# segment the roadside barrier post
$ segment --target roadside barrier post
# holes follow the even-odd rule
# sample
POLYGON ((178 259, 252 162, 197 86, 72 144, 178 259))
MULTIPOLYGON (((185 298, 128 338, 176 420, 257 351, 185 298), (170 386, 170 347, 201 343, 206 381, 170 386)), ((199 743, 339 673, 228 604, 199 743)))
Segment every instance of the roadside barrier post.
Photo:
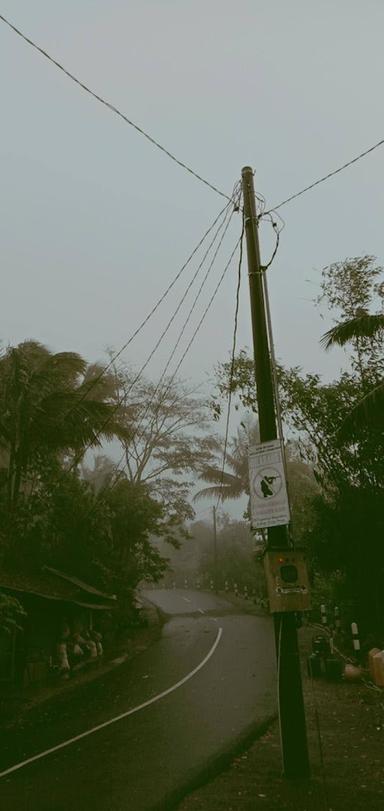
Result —
POLYGON ((340 633, 341 625, 340 614, 340 610, 338 606, 334 606, 334 622, 336 633, 340 633))
POLYGON ((326 608, 325 604, 323 604, 320 606, 321 618, 321 624, 325 626, 327 625, 327 619, 326 608))
POLYGON ((360 661, 361 654, 361 650, 359 633, 358 626, 356 622, 352 622, 351 625, 352 636, 353 642, 353 646, 356 659, 360 661))

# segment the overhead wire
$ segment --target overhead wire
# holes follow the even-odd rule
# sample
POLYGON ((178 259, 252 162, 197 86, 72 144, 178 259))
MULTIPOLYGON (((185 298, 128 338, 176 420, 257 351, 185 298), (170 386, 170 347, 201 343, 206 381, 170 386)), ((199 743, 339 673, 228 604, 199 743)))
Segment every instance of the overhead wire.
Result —
MULTIPOLYGON (((238 248, 242 241, 242 236, 240 236, 237 241, 228 259, 216 285, 202 314, 196 327, 171 377, 167 382, 165 393, 169 390, 185 358, 199 333, 216 296, 227 273, 238 248)), ((120 465, 126 454, 124 449, 124 452, 117 464, 116 468, 120 465)))
POLYGON ((336 169, 323 176, 309 185, 308 185, 299 191, 291 195, 287 198, 267 211, 263 214, 268 214, 276 211, 293 200, 301 196, 310 190, 334 176, 360 160, 384 144, 384 138, 375 144, 359 154, 336 169))
POLYGON ((240 240, 240 247, 238 267, 234 321, 230 371, 228 387, 228 397, 225 436, 224 445, 222 467, 221 472, 220 491, 216 504, 216 510, 222 498, 222 492, 227 454, 232 396, 233 378, 235 361, 237 337, 240 296, 242 262, 243 256, 243 246, 245 227, 245 219, 243 211, 242 230, 240 240))
POLYGON ((87 93, 122 119, 126 123, 133 128, 153 145, 170 158, 170 159, 220 196, 230 200, 230 196, 223 192, 216 186, 210 182, 184 162, 178 158, 141 127, 133 121, 118 108, 113 104, 98 94, 71 72, 62 64, 7 19, 4 15, 0 14, 0 19, 15 33, 46 59, 54 65, 70 79, 87 93))
MULTIPOLYGON (((84 390, 79 398, 73 406, 63 415, 62 420, 66 419, 89 395, 92 390, 100 381, 113 365, 116 361, 134 340, 151 319, 180 278, 221 218, 224 214, 224 223, 228 212, 231 210, 231 202, 227 203, 220 211, 203 235, 184 263, 160 297, 145 317, 123 345, 117 351, 112 354, 109 361, 92 380, 84 385, 84 390)), ((209 251, 216 238, 216 234, 208 250, 209 251)), ((218 229, 219 232, 223 224, 221 223, 218 229)))
POLYGON ((273 225, 276 239, 275 240, 275 245, 270 259, 266 265, 262 265, 262 271, 265 272, 272 264, 275 258, 279 248, 280 240, 280 233, 275 227, 273 223, 273 225))
MULTIPOLYGON (((70 79, 101 104, 105 106, 118 116, 156 147, 170 158, 174 162, 216 193, 230 201, 231 197, 194 170, 187 164, 179 159, 141 127, 130 119, 118 108, 90 88, 63 65, 18 28, 8 19, 0 13, 0 20, 6 25, 17 35, 61 71, 70 79)), ((269 210, 265 212, 265 198, 258 193, 257 197, 261 204, 262 214, 276 211, 285 205, 354 164, 384 144, 384 138, 334 170, 328 173, 282 201, 269 210)))
MULTIPOLYGON (((238 279, 236 295, 236 301, 234 321, 234 327, 229 380, 228 389, 228 398, 223 460, 222 466, 220 487, 222 490, 227 453, 229 429, 232 394, 232 388, 235 358, 238 317, 242 259, 244 230, 245 224, 243 211, 243 228, 241 238, 241 242, 238 271, 238 279)), ((277 389, 276 366, 274 353, 273 336, 272 336, 267 283, 267 277, 265 272, 272 264, 279 248, 279 239, 281 231, 286 225, 281 217, 282 224, 280 228, 273 218, 270 212, 265 212, 261 216, 266 216, 270 220, 276 236, 276 243, 271 258, 267 264, 262 266, 264 291, 266 297, 269 335, 269 339, 272 355, 274 374, 275 397, 277 389)), ((216 509, 218 508, 222 495, 219 494, 216 504, 216 509)), ((279 413, 279 426, 281 431, 281 418, 279 413)))
POLYGON ((170 386, 177 374, 185 358, 196 338, 209 311, 216 296, 227 273, 241 241, 241 235, 237 241, 233 249, 227 262, 216 286, 200 319, 176 367, 168 384, 170 386))
MULTIPOLYGON (((233 214, 238 208, 236 204, 227 222, 205 274, 184 322, 171 352, 161 374, 152 396, 152 400, 161 388, 162 381, 166 378, 166 374, 178 348, 195 309, 202 292, 207 282, 230 225, 233 214)), ((150 407, 150 403, 147 404, 139 423, 137 430, 138 431, 150 407)))
MULTIPOLYGON (((154 390, 151 395, 151 399, 147 401, 141 414, 139 413, 138 420, 133 439, 138 440, 143 439, 143 434, 138 436, 141 427, 159 389, 177 349, 203 289, 207 281, 216 259, 232 219, 233 210, 225 225, 224 229, 204 277, 189 311, 188 315, 183 325, 176 342, 154 390)), ((140 371, 129 386, 126 396, 128 395, 140 378, 144 367, 142 366, 140 371)), ((125 449, 116 467, 120 467, 121 461, 128 455, 125 449)), ((155 412, 151 424, 151 428, 157 415, 159 409, 155 407, 155 412)), ((199 266, 198 271, 201 268, 207 256, 208 250, 204 256, 202 261, 199 266)), ((196 272, 187 290, 188 291, 196 277, 196 272)), ((173 321, 180 307, 178 307, 172 318, 173 321)), ((154 353, 152 352, 148 360, 150 360, 154 353)), ((164 393, 167 393, 167 388, 164 393)))
MULTIPOLYGON (((219 225, 199 265, 181 298, 177 306, 144 362, 135 376, 129 387, 117 401, 110 413, 92 439, 82 451, 82 455, 90 449, 104 432, 108 424, 125 402, 129 393, 140 378, 143 372, 149 364, 170 328, 176 317, 194 281, 206 258, 213 246, 221 230, 226 227, 227 217, 230 212, 230 219, 232 215, 229 202, 221 212, 219 216, 215 221, 217 223, 218 218, 224 214, 222 221, 219 225)), ((126 347, 129 342, 115 354, 107 365, 102 371, 98 377, 99 380, 107 369, 111 367, 113 363, 126 347)), ((70 470, 75 469, 78 463, 77 456, 71 466, 70 470)), ((89 392, 88 389, 81 399, 87 396, 89 392)), ((202 241, 198 244, 201 245, 202 241)), ((76 404, 78 405, 81 400, 76 404)))

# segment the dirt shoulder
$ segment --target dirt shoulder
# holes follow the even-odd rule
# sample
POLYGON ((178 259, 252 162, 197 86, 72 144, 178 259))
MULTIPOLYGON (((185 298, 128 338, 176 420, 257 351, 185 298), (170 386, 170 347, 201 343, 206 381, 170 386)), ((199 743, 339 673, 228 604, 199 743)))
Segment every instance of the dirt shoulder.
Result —
POLYGON ((271 811, 360 811, 381 811, 384 807, 384 691, 370 688, 361 683, 333 682, 317 679, 312 682, 306 674, 306 657, 311 649, 311 639, 315 632, 309 628, 303 628, 300 632, 303 678, 312 776, 310 781, 287 781, 281 777, 281 766, 279 732, 277 722, 243 754, 235 758, 228 769, 207 785, 188 796, 178 807, 179 811, 253 811, 260 809, 271 811), (321 762, 319 734, 320 733, 324 767, 321 762))

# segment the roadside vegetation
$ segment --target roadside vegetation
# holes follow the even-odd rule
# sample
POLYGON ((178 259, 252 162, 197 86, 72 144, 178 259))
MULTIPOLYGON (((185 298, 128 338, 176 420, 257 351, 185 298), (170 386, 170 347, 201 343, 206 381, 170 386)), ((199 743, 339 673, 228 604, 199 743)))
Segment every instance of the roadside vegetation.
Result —
MULTIPOLYGON (((322 269, 320 296, 313 304, 333 315, 335 325, 323 336, 323 345, 329 352, 334 345, 346 346, 348 353, 338 377, 329 383, 316 374, 308 374, 298 367, 286 368, 279 366, 277 371, 288 454, 294 450, 294 459, 301 464, 304 477, 308 474, 309 491, 305 493, 300 481, 288 473, 293 499, 293 536, 309 550, 315 598, 320 605, 327 594, 328 606, 340 605, 345 621, 357 620, 363 638, 384 647, 384 592, 382 586, 384 574, 383 516, 384 474, 384 421, 383 398, 384 362, 383 270, 370 255, 346 260, 322 269)), ((239 396, 239 404, 257 416, 252 358, 243 350, 237 354, 232 381, 232 391, 239 396)), ((213 414, 218 418, 228 391, 230 363, 222 363, 217 366, 217 390, 212 401, 213 414)))
MULTIPOLYGON (((159 580, 168 563, 151 542, 152 537, 163 538, 167 545, 178 546, 187 533, 184 522, 195 514, 188 500, 190 474, 211 458, 211 441, 204 430, 208 421, 203 404, 184 386, 174 381, 159 388, 141 379, 137 382, 133 373, 125 367, 115 368, 103 375, 101 366, 89 364, 75 352, 53 353, 36 341, 26 341, 3 352, 0 361, 0 565, 29 573, 50 565, 81 578, 104 590, 117 594, 120 604, 128 610, 134 603, 134 590, 142 580, 159 580), (118 465, 104 453, 110 441, 123 453, 118 465)), ((18 603, 4 596, 1 603, 0 622, 4 629, 17 620, 18 603)))
MULTIPOLYGON (((230 581, 262 596, 263 576, 259 559, 264 539, 261 533, 250 533, 249 504, 239 522, 220 509, 217 528, 217 567, 213 557, 211 517, 199 518, 202 506, 239 498, 249 499, 248 449, 258 438, 253 361, 244 349, 237 354, 230 384, 242 416, 236 435, 229 439, 225 465, 223 469, 223 442, 214 431, 228 393, 231 363, 220 363, 216 370, 216 388, 209 407, 196 390, 170 378, 157 384, 136 375, 129 366, 110 364, 106 374, 98 364, 90 365, 75 352, 54 353, 33 340, 5 349, 0 358, 0 565, 31 571, 48 563, 118 595, 123 606, 133 605, 134 590, 141 581, 171 581, 173 576, 230 581), (118 465, 108 455, 111 441, 121 454, 118 465)), ((362 638, 384 646, 384 576, 383 513, 384 467, 383 398, 384 360, 383 271, 371 256, 363 256, 333 264, 322 271, 320 295, 313 304, 333 316, 334 323, 322 340, 326 352, 336 345, 347 347, 344 367, 333 381, 325 381, 317 374, 308 374, 298 367, 277 369, 286 441, 287 472, 292 516, 291 531, 296 542, 308 549, 316 604, 339 605, 345 622, 358 621, 362 638)), ((2 604, 0 623, 17 622, 17 606, 2 604)))

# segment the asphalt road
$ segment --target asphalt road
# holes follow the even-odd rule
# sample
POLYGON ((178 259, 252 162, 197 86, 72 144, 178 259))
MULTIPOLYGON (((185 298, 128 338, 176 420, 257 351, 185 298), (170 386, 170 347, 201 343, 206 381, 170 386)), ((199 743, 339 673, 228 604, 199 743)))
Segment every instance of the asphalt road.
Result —
POLYGON ((275 670, 272 626, 269 619, 245 614, 222 598, 214 595, 186 590, 153 590, 145 595, 168 615, 161 639, 136 658, 96 681, 75 690, 48 708, 35 711, 23 729, 11 735, 3 743, 0 755, 0 809, 7 811, 136 811, 171 808, 177 792, 192 782, 224 753, 231 750, 250 729, 263 722, 275 712, 275 670), (13 771, 7 771, 20 764, 25 764, 13 771))

